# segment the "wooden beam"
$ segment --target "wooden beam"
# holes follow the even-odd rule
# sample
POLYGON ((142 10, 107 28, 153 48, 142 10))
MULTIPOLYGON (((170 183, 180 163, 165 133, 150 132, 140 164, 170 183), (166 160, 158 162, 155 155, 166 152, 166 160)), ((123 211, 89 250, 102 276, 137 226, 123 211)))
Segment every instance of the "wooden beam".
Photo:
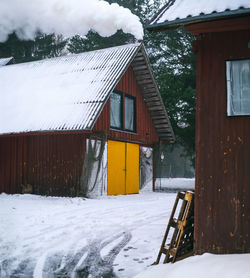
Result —
POLYGON ((147 66, 145 65, 136 65, 132 67, 136 70, 147 69, 147 66))
POLYGON ((158 94, 156 90, 153 89, 155 88, 150 88, 148 89, 146 88, 142 91, 144 96, 147 97, 151 97, 153 95, 158 97, 158 94))
POLYGON ((150 84, 141 84, 141 86, 143 89, 144 90, 150 88, 151 89, 155 89, 155 87, 152 83, 150 84))
POLYGON ((137 83, 141 85, 146 84, 153 84, 153 83, 151 79, 145 79, 141 80, 137 80, 137 83))
POLYGON ((134 69, 135 76, 139 76, 145 74, 149 74, 148 71, 149 70, 137 70, 135 71, 134 69))
POLYGON ((158 105, 156 106, 152 106, 147 108, 151 111, 156 111, 154 110, 161 111, 162 111, 162 107, 158 105))
POLYGON ((148 107, 155 106, 161 106, 161 102, 159 101, 153 101, 149 102, 146 102, 146 103, 148 107))
POLYGON ((155 125, 163 123, 168 123, 168 122, 165 117, 163 117, 165 118, 161 117, 156 120, 153 118, 153 122, 155 125))
POLYGON ((159 99, 159 97, 157 96, 152 96, 154 97, 149 96, 144 98, 145 102, 149 102, 158 101, 159 99))
POLYGON ((155 126, 157 129, 160 128, 169 128, 169 125, 166 123, 162 123, 164 124, 155 124, 155 126))
POLYGON ((149 75, 145 75, 147 74, 144 75, 136 76, 136 79, 139 83, 139 81, 147 79, 147 80, 151 80, 152 83, 151 76, 149 75))
POLYGON ((154 119, 161 118, 166 116, 166 114, 164 110, 160 110, 162 111, 156 111, 158 112, 151 111, 151 113, 150 113, 152 118, 154 119))

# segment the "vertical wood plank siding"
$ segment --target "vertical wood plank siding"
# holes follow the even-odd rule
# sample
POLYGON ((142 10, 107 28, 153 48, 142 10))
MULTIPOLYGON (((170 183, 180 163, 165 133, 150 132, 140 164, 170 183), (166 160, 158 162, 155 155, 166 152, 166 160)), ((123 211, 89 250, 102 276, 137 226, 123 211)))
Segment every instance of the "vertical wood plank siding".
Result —
POLYGON ((140 143, 146 145, 151 145, 158 141, 158 136, 155 128, 152 121, 148 110, 136 81, 134 73, 131 66, 125 73, 118 84, 117 83, 116 89, 132 96, 136 97, 136 111, 137 115, 136 120, 136 126, 137 130, 136 134, 125 132, 110 130, 110 101, 107 102, 94 127, 92 131, 98 131, 102 130, 108 132, 108 137, 117 140, 127 141, 140 143))
POLYGON ((209 33, 203 34, 198 42, 197 65, 197 103, 196 166, 196 188, 195 211, 195 249, 197 253, 209 252, 214 253, 233 253, 250 252, 250 116, 227 117, 226 75, 225 68, 225 60, 250 58, 250 50, 248 46, 250 39, 250 30, 229 32, 209 33))
POLYGON ((33 135, 4 137, 0 137, 0 188, 1 192, 12 193, 20 193, 26 190, 30 191, 32 188, 32 193, 45 195, 64 196, 75 196, 79 187, 81 173, 83 165, 85 148, 85 136, 76 134, 52 135, 33 135))

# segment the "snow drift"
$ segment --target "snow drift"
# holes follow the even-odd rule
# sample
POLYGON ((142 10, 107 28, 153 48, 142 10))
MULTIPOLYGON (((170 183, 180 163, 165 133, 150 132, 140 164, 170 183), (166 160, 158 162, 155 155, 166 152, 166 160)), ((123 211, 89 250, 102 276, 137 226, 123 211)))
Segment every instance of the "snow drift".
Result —
POLYGON ((237 277, 244 278, 249 278, 250 276, 249 262, 250 258, 250 254, 241 254, 221 255, 209 254, 207 253, 200 256, 189 257, 189 258, 180 261, 173 264, 160 264, 156 266, 151 266, 145 271, 135 276, 134 278, 149 278, 153 277, 162 278, 177 278, 181 277, 190 278, 210 278, 214 277, 233 278, 237 277))
POLYGON ((139 19, 136 15, 132 14, 130 10, 120 6, 116 3, 110 4, 106 1, 92 0, 42 0, 0 0, 0 42, 7 40, 9 34, 15 32, 20 39, 32 39, 36 36, 37 32, 61 34, 67 37, 72 36, 76 34, 85 35, 91 30, 98 32, 102 36, 112 36, 117 30, 121 29, 126 33, 131 33, 137 39, 143 39, 143 29, 139 19))

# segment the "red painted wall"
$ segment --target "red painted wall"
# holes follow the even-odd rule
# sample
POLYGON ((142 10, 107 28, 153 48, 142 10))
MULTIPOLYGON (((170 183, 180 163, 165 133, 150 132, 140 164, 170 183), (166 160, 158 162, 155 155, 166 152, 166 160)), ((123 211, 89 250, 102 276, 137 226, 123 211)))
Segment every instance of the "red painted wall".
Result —
MULTIPOLYGON (((197 84, 196 149, 196 171, 195 204, 195 249, 197 253, 209 252, 214 253, 235 253, 250 252, 250 128, 250 116, 243 116, 227 117, 227 110, 226 81, 225 60, 250 58, 250 50, 248 46, 250 39, 250 23, 248 19, 248 30, 244 30, 220 32, 209 30, 209 23, 203 24, 207 29, 206 33, 199 36, 197 42, 197 84)), ((198 25, 195 25, 196 33, 202 33, 198 25)), ((232 27, 239 26, 232 23, 232 27)), ((220 25, 219 21, 215 24, 220 25)))
POLYGON ((93 131, 107 131, 110 139, 134 142, 146 145, 152 145, 153 143, 158 141, 158 136, 155 128, 151 119, 150 114, 144 101, 139 86, 137 85, 135 76, 131 67, 125 72, 125 73, 118 84, 117 83, 116 89, 125 93, 136 97, 136 113, 137 111, 136 119, 136 123, 137 131, 135 134, 126 132, 111 130, 110 127, 110 101, 108 100, 93 129, 93 131))
POLYGON ((56 196, 75 196, 79 188, 84 158, 85 148, 86 144, 84 135, 71 134, 67 134, 58 135, 52 134, 50 135, 29 135, 5 137, 0 137, 0 192, 12 193, 31 193, 56 196))

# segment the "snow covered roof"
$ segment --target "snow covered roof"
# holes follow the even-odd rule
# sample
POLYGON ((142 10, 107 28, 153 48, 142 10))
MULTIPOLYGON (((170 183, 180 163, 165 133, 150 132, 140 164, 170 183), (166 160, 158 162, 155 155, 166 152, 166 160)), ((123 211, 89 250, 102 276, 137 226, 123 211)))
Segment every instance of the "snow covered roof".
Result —
POLYGON ((10 57, 6 58, 0 58, 0 67, 8 64, 13 58, 14 57, 10 57))
POLYGON ((201 1, 193 0, 169 0, 167 4, 159 11, 151 21, 147 29, 157 29, 171 27, 176 27, 179 25, 187 24, 191 23, 216 19, 231 16, 250 13, 250 0, 199 0, 201 1))
MULTIPOLYGON (((151 73, 150 67, 142 44, 136 43, 78 54, 65 56, 33 62, 13 65, 6 67, 0 67, 0 134, 21 133, 43 131, 74 130, 91 130, 103 108, 111 93, 128 67, 134 62, 135 70, 138 63, 135 59, 139 59, 139 75, 141 70, 151 73)), ((159 137, 165 139, 174 140, 173 132, 158 89, 152 74, 150 74, 150 81, 160 103, 160 109, 164 115, 163 129, 159 127, 159 137)))

